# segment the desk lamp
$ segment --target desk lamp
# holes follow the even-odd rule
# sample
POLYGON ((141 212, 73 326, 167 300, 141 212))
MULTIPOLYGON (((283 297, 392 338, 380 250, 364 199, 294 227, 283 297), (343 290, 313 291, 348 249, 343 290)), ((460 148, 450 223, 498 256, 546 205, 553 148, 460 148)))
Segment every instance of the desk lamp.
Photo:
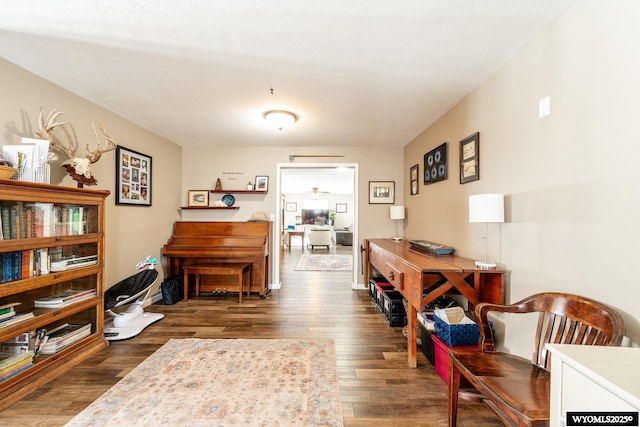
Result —
POLYGON ((469 222, 472 223, 480 222, 484 223, 484 261, 475 261, 476 268, 483 269, 492 269, 496 268, 496 263, 487 263, 487 231, 488 223, 504 223, 504 195, 500 194, 479 194, 469 196, 469 222))
POLYGON ((403 239, 399 236, 398 224, 399 226, 399 221, 404 219, 405 217, 405 208, 402 204, 398 206, 391 206, 390 209, 390 219, 392 220, 396 220, 396 236, 392 238, 394 239, 392 240, 399 241, 403 239))

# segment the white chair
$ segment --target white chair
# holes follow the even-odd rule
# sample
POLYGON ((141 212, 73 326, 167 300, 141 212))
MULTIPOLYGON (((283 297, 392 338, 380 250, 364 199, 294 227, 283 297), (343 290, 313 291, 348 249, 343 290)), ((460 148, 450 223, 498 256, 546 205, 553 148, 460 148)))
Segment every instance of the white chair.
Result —
POLYGON ((311 246, 312 251, 315 246, 326 246, 328 250, 331 245, 332 235, 331 228, 310 227, 306 230, 305 237, 307 246, 311 246))

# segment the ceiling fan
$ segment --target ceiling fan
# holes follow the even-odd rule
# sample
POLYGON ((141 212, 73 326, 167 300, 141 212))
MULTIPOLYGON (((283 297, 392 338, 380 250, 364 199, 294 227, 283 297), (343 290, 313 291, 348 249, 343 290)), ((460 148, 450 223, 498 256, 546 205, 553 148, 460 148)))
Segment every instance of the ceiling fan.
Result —
POLYGON ((311 193, 315 195, 318 194, 328 194, 331 192, 327 191, 321 191, 320 192, 319 187, 312 187, 311 193))

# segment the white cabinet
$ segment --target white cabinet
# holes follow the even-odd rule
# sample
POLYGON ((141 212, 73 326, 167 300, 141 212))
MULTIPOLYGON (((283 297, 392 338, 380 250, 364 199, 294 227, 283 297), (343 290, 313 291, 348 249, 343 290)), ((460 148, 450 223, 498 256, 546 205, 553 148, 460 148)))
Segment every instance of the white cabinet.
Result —
POLYGON ((640 360, 640 348, 546 344, 552 355, 551 372, 551 390, 550 425, 554 427, 567 426, 566 412, 634 412, 637 419, 640 408, 640 371, 637 367, 640 360))

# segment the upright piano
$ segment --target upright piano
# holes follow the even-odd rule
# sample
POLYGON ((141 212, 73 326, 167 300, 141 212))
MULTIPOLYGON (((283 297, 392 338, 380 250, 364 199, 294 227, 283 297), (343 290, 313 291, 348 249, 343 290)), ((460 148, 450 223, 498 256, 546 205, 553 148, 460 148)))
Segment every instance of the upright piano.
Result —
MULTIPOLYGON (((182 275, 184 266, 210 263, 231 262, 248 262, 252 264, 251 277, 251 293, 258 293, 265 298, 268 292, 269 272, 269 240, 270 222, 213 222, 179 221, 174 223, 172 235, 163 248, 163 253, 167 258, 167 263, 170 276, 182 275)), ((225 289, 224 278, 216 278, 209 276, 203 276, 201 283, 202 290, 208 290, 225 289)))

